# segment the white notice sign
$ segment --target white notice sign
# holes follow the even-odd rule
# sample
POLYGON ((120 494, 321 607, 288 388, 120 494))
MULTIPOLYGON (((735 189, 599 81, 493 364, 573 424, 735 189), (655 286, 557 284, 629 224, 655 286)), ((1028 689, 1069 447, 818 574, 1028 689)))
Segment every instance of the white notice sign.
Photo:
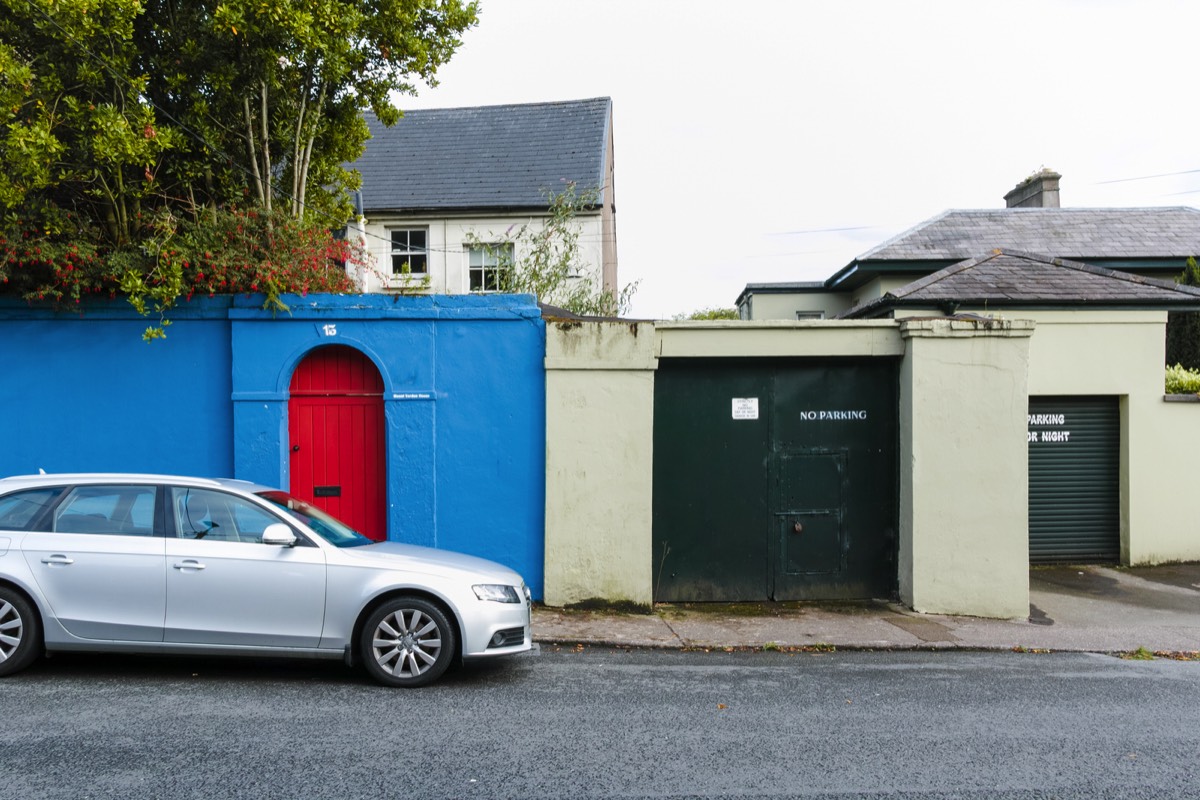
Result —
POLYGON ((758 398, 732 398, 732 418, 735 420, 757 420, 759 416, 758 398))

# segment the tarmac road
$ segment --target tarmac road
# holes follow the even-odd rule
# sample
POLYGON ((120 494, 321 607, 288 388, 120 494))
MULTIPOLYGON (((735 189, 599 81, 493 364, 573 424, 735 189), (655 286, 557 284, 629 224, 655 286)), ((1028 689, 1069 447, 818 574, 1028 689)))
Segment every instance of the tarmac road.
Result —
POLYGON ((1005 652, 703 652, 543 646, 540 651, 503 662, 467 668, 424 690, 383 689, 337 664, 60 656, 0 682, 0 799, 47 798, 656 797, 1195 798, 1200 781, 1200 662, 1132 661, 1094 653, 1024 654, 1005 652))

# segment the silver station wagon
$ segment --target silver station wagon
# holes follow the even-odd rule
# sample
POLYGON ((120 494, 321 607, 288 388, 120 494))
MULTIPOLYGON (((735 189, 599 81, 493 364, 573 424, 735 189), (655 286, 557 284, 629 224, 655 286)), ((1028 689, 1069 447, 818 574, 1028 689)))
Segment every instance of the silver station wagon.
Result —
POLYGON ((416 687, 435 681, 455 661, 519 653, 531 649, 529 591, 517 572, 487 560, 441 550, 368 539, 326 513, 283 492, 243 481, 126 474, 57 474, 0 479, 0 677, 18 671, 48 651, 90 651, 173 654, 284 656, 328 658, 363 664, 373 679, 388 686, 416 687))

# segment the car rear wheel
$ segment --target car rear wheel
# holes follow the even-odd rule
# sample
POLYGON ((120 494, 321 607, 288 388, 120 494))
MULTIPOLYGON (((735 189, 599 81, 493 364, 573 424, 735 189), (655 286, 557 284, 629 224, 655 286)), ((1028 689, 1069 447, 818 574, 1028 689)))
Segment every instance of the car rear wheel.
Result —
POLYGON ((371 614, 363 628, 360 643, 364 664, 372 678, 385 685, 411 688, 430 684, 446 671, 455 653, 455 632, 445 613, 435 604, 417 597, 401 597, 387 601, 371 614))
POLYGON ((0 586, 0 677, 20 671, 28 666, 38 657, 41 644, 40 621, 34 609, 22 595, 7 587, 0 586))

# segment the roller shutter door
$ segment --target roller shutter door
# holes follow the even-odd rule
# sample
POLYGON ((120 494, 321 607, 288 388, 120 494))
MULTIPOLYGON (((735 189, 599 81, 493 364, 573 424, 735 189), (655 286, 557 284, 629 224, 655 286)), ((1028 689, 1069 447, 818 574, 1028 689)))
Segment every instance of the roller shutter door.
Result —
POLYGON ((1119 415, 1117 397, 1030 397, 1028 435, 1029 479, 1029 538, 1031 563, 1116 563, 1120 555, 1119 511, 1119 415))

